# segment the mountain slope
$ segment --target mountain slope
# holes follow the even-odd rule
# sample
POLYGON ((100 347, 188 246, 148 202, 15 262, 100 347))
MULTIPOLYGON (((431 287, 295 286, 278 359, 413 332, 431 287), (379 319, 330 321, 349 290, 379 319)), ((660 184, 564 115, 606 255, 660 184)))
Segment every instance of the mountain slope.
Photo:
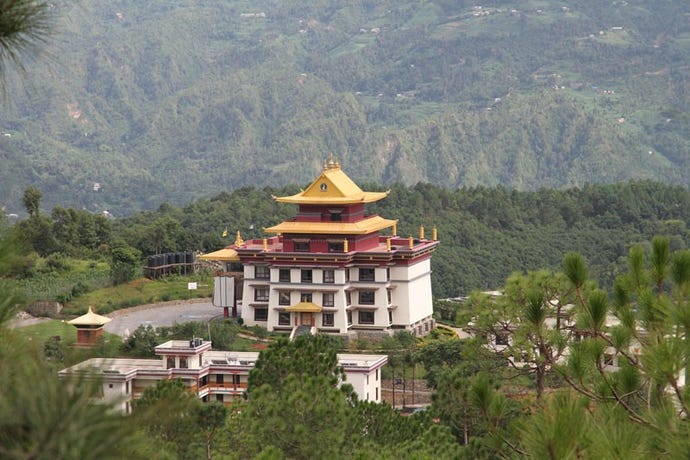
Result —
POLYGON ((601 1, 493 1, 481 5, 463 1, 314 1, 309 4, 277 1, 87 1, 54 3, 60 22, 46 59, 31 64, 25 84, 11 83, 13 106, 0 115, 0 148, 0 203, 10 212, 20 211, 22 190, 32 184, 44 192, 44 206, 69 205, 124 214, 157 207, 161 202, 181 203, 237 187, 304 183, 311 179, 329 153, 333 152, 356 182, 430 182, 447 187, 500 184, 525 190, 642 178, 685 184, 690 168, 690 71, 690 7, 683 2, 601 1))

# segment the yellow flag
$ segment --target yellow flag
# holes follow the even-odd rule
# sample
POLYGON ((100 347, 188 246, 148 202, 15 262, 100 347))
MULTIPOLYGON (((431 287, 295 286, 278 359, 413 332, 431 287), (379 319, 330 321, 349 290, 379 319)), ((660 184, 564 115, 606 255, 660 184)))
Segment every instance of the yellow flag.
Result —
POLYGON ((228 236, 228 232, 227 227, 226 227, 223 232, 222 235, 222 237, 226 237, 228 236))

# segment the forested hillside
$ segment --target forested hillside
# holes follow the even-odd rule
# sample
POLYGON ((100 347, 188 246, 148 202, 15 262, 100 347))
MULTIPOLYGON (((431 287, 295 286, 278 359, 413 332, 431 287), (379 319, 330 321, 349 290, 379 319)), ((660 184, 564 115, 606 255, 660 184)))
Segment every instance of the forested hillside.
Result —
MULTIPOLYGON (((590 266, 592 278, 607 286, 625 269, 628 252, 632 244, 649 242, 654 235, 669 236, 673 250, 686 248, 690 239, 690 192, 687 188, 643 181, 620 184, 588 186, 560 191, 543 189, 535 192, 510 191, 502 187, 473 187, 452 191, 431 185, 393 186, 389 197, 366 209, 387 218, 399 219, 398 235, 418 235, 420 225, 424 225, 427 237, 436 226, 441 244, 432 259, 434 296, 439 297, 457 296, 478 289, 497 289, 512 272, 542 269, 559 269, 564 254, 570 251, 581 252, 590 266)), ((211 251, 233 243, 237 229, 244 239, 265 237, 262 230, 296 214, 295 207, 274 202, 270 195, 284 195, 296 190, 243 188, 232 193, 222 193, 211 199, 201 199, 180 208, 165 204, 156 211, 143 212, 114 222, 113 233, 144 254, 194 250, 211 251), (223 239, 222 234, 227 227, 229 235, 223 239)), ((371 184, 367 189, 382 189, 371 184)))
POLYGON ((447 188, 500 185, 527 191, 642 178, 686 185, 690 169, 690 19, 690 4, 678 1, 487 1, 292 1, 86 0, 52 2, 57 25, 45 59, 27 64, 27 75, 8 75, 12 106, 0 112, 0 206, 20 215, 22 192, 32 185, 42 190, 46 209, 59 205, 124 215, 166 203, 181 204, 225 190, 302 183, 312 179, 326 156, 333 151, 355 182, 404 183, 428 182, 447 188))

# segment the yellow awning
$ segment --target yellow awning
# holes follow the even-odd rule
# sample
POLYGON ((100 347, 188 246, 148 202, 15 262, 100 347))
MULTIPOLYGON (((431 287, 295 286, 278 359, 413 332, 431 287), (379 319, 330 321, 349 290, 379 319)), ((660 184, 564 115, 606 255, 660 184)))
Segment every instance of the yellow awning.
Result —
POLYGON ((294 312, 317 313, 322 312, 322 307, 311 302, 300 302, 296 304, 285 308, 285 311, 294 312))
POLYGON ((395 220, 385 219, 379 216, 375 216, 356 222, 319 222, 289 221, 283 222, 275 226, 265 229, 266 233, 287 234, 315 234, 348 235, 359 235, 366 234, 392 227, 397 224, 395 220))
POLYGON ((199 256, 198 259, 204 260, 217 261, 227 261, 229 262, 240 261, 237 252, 233 249, 229 248, 225 248, 220 250, 199 256))

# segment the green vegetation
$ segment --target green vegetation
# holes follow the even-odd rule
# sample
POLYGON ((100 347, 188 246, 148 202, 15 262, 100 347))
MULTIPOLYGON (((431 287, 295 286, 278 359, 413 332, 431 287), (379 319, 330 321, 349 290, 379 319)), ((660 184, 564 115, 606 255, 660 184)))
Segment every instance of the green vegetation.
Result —
MULTIPOLYGON (((512 272, 559 267, 563 253, 580 250, 588 261, 593 275, 605 286, 610 286, 624 267, 627 251, 633 244, 650 240, 654 234, 668 235, 674 248, 686 248, 690 218, 690 193, 686 188, 645 181, 606 185, 592 185, 560 191, 547 189, 531 192, 521 192, 500 187, 474 187, 451 191, 426 183, 411 187, 395 184, 387 198, 368 207, 368 211, 389 218, 398 218, 398 235, 418 235, 420 225, 424 225, 426 237, 431 236, 431 227, 437 227, 441 244, 432 259, 434 295, 441 298, 466 294, 475 289, 493 289, 502 285, 512 272)), ((156 212, 148 211, 114 221, 113 232, 144 252, 151 247, 145 235, 157 234, 163 251, 185 250, 192 247, 208 252, 230 244, 233 238, 222 238, 223 229, 240 230, 244 239, 263 237, 262 228, 292 217, 297 212, 294 207, 274 202, 270 197, 293 193, 294 189, 244 188, 231 193, 224 192, 211 199, 202 199, 179 208, 164 204, 156 212)), ((361 184, 364 189, 385 190, 381 185, 361 184)))
POLYGON ((124 216, 165 202, 178 205, 225 190, 302 183, 312 179, 329 152, 334 152, 354 180, 409 184, 428 182, 447 188, 502 185, 521 190, 571 187, 633 179, 648 179, 684 184, 688 175, 688 63, 690 48, 686 6, 683 2, 630 0, 604 3, 594 0, 571 3, 498 0, 481 6, 469 1, 365 1, 352 3, 317 0, 306 6, 263 0, 253 2, 208 0, 203 3, 123 0, 113 5, 90 1, 54 7, 56 36, 43 51, 60 57, 59 65, 48 60, 31 64, 30 92, 13 94, 13 108, 0 113, 2 161, 0 195, 8 213, 21 213, 22 194, 30 185, 42 189, 46 207, 64 206, 124 216))
POLYGON ((193 322, 187 322, 166 327, 155 328, 150 325, 141 325, 123 342, 120 351, 129 356, 141 358, 151 358, 155 356, 155 347, 169 340, 187 340, 191 337, 199 337, 212 342, 215 349, 220 350, 253 351, 264 348, 263 343, 257 348, 258 341, 253 339, 253 335, 249 329, 241 327, 235 322, 231 320, 224 320, 207 323, 193 322))
POLYGON ((27 340, 39 343, 43 343, 53 337, 59 336, 65 345, 70 345, 76 342, 77 337, 76 328, 73 326, 63 321, 55 320, 47 320, 34 325, 27 326, 22 328, 22 334, 27 340))
POLYGON ((117 309, 146 304, 156 303, 174 300, 181 300, 199 297, 210 297, 213 286, 213 279, 208 275, 199 275, 195 276, 176 276, 154 280, 139 278, 129 283, 116 286, 107 287, 89 292, 74 299, 66 304, 66 312, 73 314, 82 314, 86 312, 89 305, 98 307, 98 312, 104 314, 117 309), (188 290, 187 284, 191 280, 198 281, 198 289, 193 291, 188 290))
MULTIPOLYGON (((635 244, 650 240, 655 235, 667 236, 673 250, 687 248, 690 217, 690 190, 645 180, 606 185, 592 185, 564 190, 541 189, 534 192, 522 192, 501 187, 474 187, 451 191, 428 184, 418 184, 412 187, 396 184, 387 198, 368 207, 369 212, 399 220, 398 235, 418 235, 420 225, 424 225, 427 238, 437 227, 440 244, 432 259, 434 296, 444 298, 465 295, 476 289, 497 289, 515 271, 526 272, 560 267, 562 254, 573 251, 581 252, 587 260, 592 274, 603 287, 612 287, 615 279, 625 268, 627 251, 635 244)), ((162 301, 211 296, 212 276, 203 271, 191 276, 175 275, 154 281, 139 279, 113 287, 112 263, 126 263, 127 270, 139 270, 144 261, 130 257, 138 252, 144 256, 157 253, 195 251, 209 252, 230 244, 237 229, 245 239, 265 237, 261 229, 293 217, 296 212, 294 207, 275 202, 271 197, 294 193, 295 187, 276 189, 243 188, 177 207, 164 203, 155 211, 146 211, 123 219, 106 219, 84 211, 56 208, 49 217, 39 214, 44 228, 37 242, 35 233, 24 231, 36 217, 30 217, 11 227, 21 252, 8 261, 10 282, 22 292, 25 301, 54 300, 66 302, 68 313, 83 313, 90 304, 104 313, 119 308, 162 301), (64 229, 91 227, 100 231, 83 233, 102 237, 80 239, 64 229), (49 240, 51 249, 41 256, 36 248, 44 240, 49 240), (115 261, 112 248, 124 248, 125 259, 115 261), (189 280, 199 282, 199 290, 187 291, 189 280), (226 227, 230 236, 221 236, 226 227)), ((459 313, 454 303, 436 301, 437 318, 452 322, 459 313)), ((380 185, 364 184, 363 188, 373 190, 386 189, 380 185)))

